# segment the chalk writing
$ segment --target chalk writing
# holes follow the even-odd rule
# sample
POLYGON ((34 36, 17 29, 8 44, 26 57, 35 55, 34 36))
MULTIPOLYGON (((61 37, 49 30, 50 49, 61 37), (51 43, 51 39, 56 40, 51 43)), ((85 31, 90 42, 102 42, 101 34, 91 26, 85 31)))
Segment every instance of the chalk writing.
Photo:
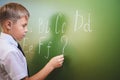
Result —
POLYGON ((47 51, 47 56, 44 56, 47 60, 49 57, 50 52, 49 54, 50 48, 51 46, 49 45, 53 42, 49 41, 47 48, 48 50, 47 49, 48 53, 47 51))
POLYGON ((29 40, 29 38, 27 37, 23 39, 22 47, 25 53, 33 53, 34 45, 31 43, 30 45, 26 44, 29 40), (27 49, 26 50, 26 48, 27 48, 27 49))
MULTIPOLYGON (((42 42, 48 37, 46 36, 49 35, 51 31, 49 31, 51 30, 50 25, 51 27, 50 21, 48 19, 44 19, 40 17, 38 19, 38 28, 37 30, 39 31, 34 31, 34 30, 31 26, 29 29, 29 34, 33 34, 31 33, 36 32, 36 35, 38 32, 38 43, 37 41, 38 45, 38 54, 41 55, 41 49, 43 45, 46 45, 42 42), (43 34, 48 34, 46 35, 44 35, 40 36, 41 32, 43 34)), ((84 15, 84 16, 80 14, 78 10, 76 10, 73 18, 75 18, 71 20, 73 20, 73 24, 69 26, 73 31, 74 33, 78 31, 83 30, 85 32, 92 32, 93 30, 91 28, 91 15, 89 12, 86 17, 86 15, 84 15)), ((62 18, 63 20, 63 14, 61 13, 59 13, 56 17, 52 26, 53 27, 55 28, 52 31, 53 32, 56 34, 60 35, 62 34, 60 33, 64 34, 64 35, 62 36, 60 36, 60 41, 62 42, 58 42, 63 46, 60 48, 59 47, 61 46, 57 46, 55 47, 61 50, 60 52, 63 54, 65 53, 65 48, 67 47, 69 40, 67 36, 68 35, 65 35, 64 33, 66 32, 66 26, 69 24, 65 21, 61 22, 61 24, 59 25, 60 22, 59 22, 62 18)), ((31 43, 30 44, 26 44, 29 43, 30 38, 28 37, 27 37, 23 39, 23 44, 22 46, 25 51, 25 53, 32 53, 35 45, 31 43)), ((53 43, 54 45, 55 43, 49 40, 47 42, 46 49, 47 53, 44 53, 47 55, 42 56, 46 59, 48 59, 49 58, 51 54, 50 51, 53 48, 51 48, 53 43)))
POLYGON ((65 35, 61 37, 61 42, 65 43, 64 44, 62 50, 62 54, 64 54, 65 47, 66 47, 68 43, 68 39, 65 35))
POLYGON ((49 26, 48 20, 44 20, 41 18, 38 19, 38 24, 39 30, 38 28, 39 31, 37 32, 42 33, 49 33, 50 30, 48 24, 49 26), (44 27, 43 28, 43 26, 44 26, 44 27))
POLYGON ((24 50, 26 46, 27 48, 26 40, 30 39, 27 37, 23 39, 23 45, 22 46, 24 50))
POLYGON ((34 46, 32 45, 30 45, 29 48, 29 53, 32 53, 33 51, 34 46))
MULTIPOLYGON (((60 33, 60 30, 57 28, 61 26, 58 26, 59 21, 63 15, 62 13, 59 13, 56 18, 55 27, 55 33, 58 34, 60 33)), ((64 31, 66 24, 66 22, 63 22, 61 28, 62 26, 61 32, 64 33, 65 29, 64 31)))
POLYGON ((91 28, 90 27, 90 12, 88 15, 88 22, 86 23, 84 23, 84 16, 80 15, 78 11, 79 10, 76 10, 75 17, 74 28, 74 32, 76 32, 76 31, 81 29, 83 26, 83 28, 85 32, 92 32, 91 28), (78 25, 78 23, 79 23, 79 24, 78 25))
MULTIPOLYGON (((90 14, 89 12, 87 16, 80 15, 79 11, 77 9, 75 12, 74 22, 73 20, 74 24, 74 27, 73 28, 74 32, 78 31, 83 29, 83 31, 88 32, 92 32, 90 20, 92 20, 90 18, 90 14)), ((50 25, 49 21, 47 20, 45 20, 41 18, 39 18, 38 21, 39 33, 49 33, 50 31, 49 25, 50 25)), ((59 25, 58 27, 59 19, 63 16, 62 13, 59 13, 56 18, 55 27, 55 31, 53 31, 57 34, 61 33, 60 32, 60 30, 58 29, 59 25)), ((65 26, 68 24, 65 22, 63 22, 61 27, 62 27, 61 31, 62 30, 61 32, 64 33, 65 31, 65 26)), ((71 26, 72 28, 72 25, 71 26)))
POLYGON ((39 50, 38 52, 40 55, 41 49, 41 45, 43 45, 42 40, 46 38, 45 36, 39 38, 39 44, 38 42, 39 46, 39 50))

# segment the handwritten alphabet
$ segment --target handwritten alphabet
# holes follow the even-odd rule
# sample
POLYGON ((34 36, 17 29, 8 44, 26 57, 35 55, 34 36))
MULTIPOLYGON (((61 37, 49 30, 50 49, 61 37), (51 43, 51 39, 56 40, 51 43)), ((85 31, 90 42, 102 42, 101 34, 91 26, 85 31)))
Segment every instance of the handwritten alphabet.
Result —
MULTIPOLYGON (((77 10, 76 9, 73 21, 74 25, 71 25, 73 32, 78 32, 76 31, 83 30, 85 32, 92 32, 91 25, 91 20, 90 22, 91 18, 91 14, 89 13, 88 12, 87 16, 80 15, 79 11, 77 10)), ((38 18, 38 29, 36 30, 39 30, 35 32, 38 33, 39 38, 38 39, 38 43, 37 41, 38 45, 39 50, 38 48, 38 54, 41 55, 41 49, 42 45, 44 45, 43 41, 48 37, 44 35, 43 36, 39 36, 39 34, 49 34, 50 32, 50 26, 49 28, 50 24, 49 21, 41 18, 38 18)), ((59 34, 63 33, 61 34, 65 33, 67 24, 66 22, 62 22, 61 28, 59 31, 59 25, 58 27, 59 21, 59 19, 64 15, 61 13, 59 13, 56 18, 55 24, 55 28, 54 30, 55 34, 59 35, 59 34)), ((27 43, 30 39, 31 38, 27 37, 25 38, 24 38, 22 46, 26 53, 30 53, 32 52, 35 45, 31 43, 30 44, 29 46, 27 43), (27 46, 27 50, 26 48, 27 46)), ((61 53, 64 54, 65 52, 65 48, 67 47, 69 40, 67 36, 67 34, 66 36, 65 34, 61 36, 60 41, 60 42, 62 45, 61 53)), ((50 45, 55 44, 54 42, 50 41, 48 41, 47 44, 46 48, 47 52, 46 55, 42 56, 46 59, 48 59, 51 54, 50 51, 52 46, 50 45)), ((32 34, 34 31, 32 27, 31 26, 29 33, 30 34, 32 34)), ((60 46, 55 46, 58 47, 60 46)))

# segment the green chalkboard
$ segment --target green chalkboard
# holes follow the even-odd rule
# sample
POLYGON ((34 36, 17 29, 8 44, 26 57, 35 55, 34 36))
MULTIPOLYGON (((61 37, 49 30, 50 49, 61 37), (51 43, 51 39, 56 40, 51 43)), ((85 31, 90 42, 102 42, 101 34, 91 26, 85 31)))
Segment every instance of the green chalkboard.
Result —
POLYGON ((27 55, 28 66, 30 71, 30 75, 33 75, 45 66, 45 65, 52 57, 60 54, 64 54, 65 59, 64 63, 62 67, 55 70, 45 79, 48 80, 119 80, 120 78, 119 76, 120 72, 120 4, 119 6, 120 2, 119 0, 16 0, 10 0, 8 1, 4 0, 0 1, 0 5, 1 5, 7 2, 13 1, 18 2, 24 5, 30 11, 31 15, 29 21, 28 28, 29 30, 26 37, 25 37, 21 43, 22 47, 24 50, 26 57, 27 55))

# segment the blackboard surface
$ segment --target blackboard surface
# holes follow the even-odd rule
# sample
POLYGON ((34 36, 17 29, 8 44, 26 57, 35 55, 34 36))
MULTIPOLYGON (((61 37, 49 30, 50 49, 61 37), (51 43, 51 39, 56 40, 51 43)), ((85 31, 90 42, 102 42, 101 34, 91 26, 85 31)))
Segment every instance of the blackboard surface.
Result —
POLYGON ((4 0, 0 0, 0 5, 2 5, 8 2, 18 2, 24 5, 29 10, 31 14, 28 26, 29 31, 28 31, 27 35, 21 43, 22 47, 24 50, 25 54, 27 57, 28 65, 30 70, 30 74, 32 75, 34 74, 44 67, 47 62, 54 56, 61 54, 64 54, 65 59, 64 63, 62 67, 53 71, 46 79, 47 80, 119 80, 120 78, 119 76, 120 72, 120 4, 119 6, 120 2, 119 0, 58 0, 24 0, 8 0, 10 1, 4 0))

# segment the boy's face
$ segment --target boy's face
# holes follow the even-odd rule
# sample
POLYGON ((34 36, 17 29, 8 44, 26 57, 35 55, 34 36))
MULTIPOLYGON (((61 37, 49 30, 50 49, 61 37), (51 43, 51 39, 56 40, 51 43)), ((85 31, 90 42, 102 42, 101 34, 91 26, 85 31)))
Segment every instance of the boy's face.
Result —
POLYGON ((12 25, 11 30, 11 34, 15 39, 20 41, 21 40, 24 38, 28 30, 27 27, 28 19, 25 18, 27 17, 21 17, 21 18, 17 20, 17 22, 12 25))

